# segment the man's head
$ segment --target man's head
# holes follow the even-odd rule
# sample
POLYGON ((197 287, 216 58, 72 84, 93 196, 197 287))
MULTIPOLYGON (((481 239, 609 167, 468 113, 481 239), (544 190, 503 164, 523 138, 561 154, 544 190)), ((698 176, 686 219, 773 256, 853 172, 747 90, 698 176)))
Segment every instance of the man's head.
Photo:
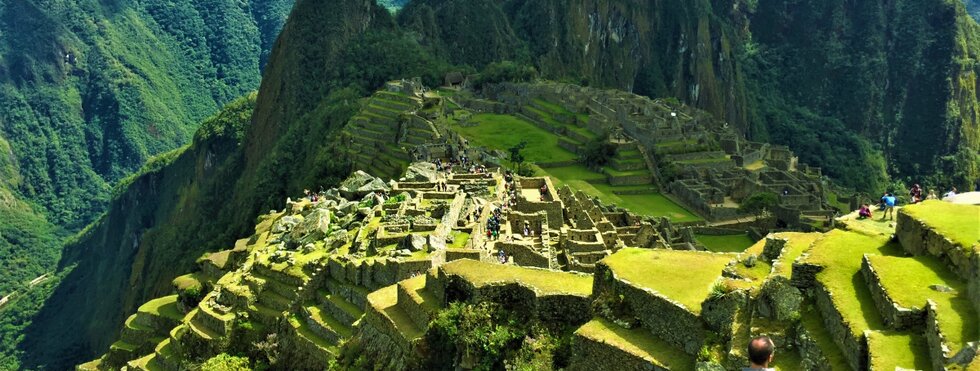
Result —
POLYGON ((771 339, 766 336, 760 336, 752 339, 748 347, 748 355, 753 367, 759 367, 766 368, 772 360, 774 353, 774 345, 771 339))

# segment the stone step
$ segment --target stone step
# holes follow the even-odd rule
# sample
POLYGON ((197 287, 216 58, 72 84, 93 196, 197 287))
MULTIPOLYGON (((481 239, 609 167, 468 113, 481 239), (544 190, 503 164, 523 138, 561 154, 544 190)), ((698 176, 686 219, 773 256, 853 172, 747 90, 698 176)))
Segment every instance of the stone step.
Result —
POLYGON ((256 320, 260 323, 267 326, 275 325, 282 313, 282 312, 268 307, 260 303, 255 303, 249 307, 249 311, 256 320))
POLYGON ((285 311, 289 309, 291 305, 292 300, 277 293, 277 292, 270 290, 265 290, 259 294, 258 302, 274 310, 279 311, 285 311))
MULTIPOLYGON (((198 308, 191 317, 191 321, 188 322, 189 334, 192 334, 197 337, 206 341, 213 341, 219 339, 222 335, 222 334, 209 327, 207 323, 201 319, 201 313, 198 308)), ((166 341, 170 341, 168 338, 166 341)))
POLYGON ((646 163, 641 159, 617 159, 615 158, 610 161, 611 166, 615 169, 619 171, 630 171, 637 170, 646 169, 646 163))
POLYGON ((355 305, 340 295, 329 294, 325 290, 321 290, 318 294, 318 298, 319 307, 347 326, 351 326, 363 316, 363 309, 355 305))
POLYGON ((304 319, 309 326, 310 330, 317 334, 323 338, 334 343, 338 343, 343 339, 350 338, 353 334, 352 328, 348 325, 346 325, 329 313, 324 311, 320 307, 313 305, 303 307, 304 319))
POLYGON ((112 365, 125 364, 127 361, 138 357, 137 351, 139 347, 138 345, 129 343, 120 340, 111 344, 108 352, 106 356, 106 364, 112 365))
POLYGON ((326 278, 324 287, 332 294, 339 295, 358 308, 365 308, 367 304, 367 296, 372 291, 365 287, 342 283, 334 278, 326 278))
POLYGON ((687 354, 683 350, 664 341, 643 328, 626 329, 604 319, 596 318, 576 330, 572 342, 572 352, 571 369, 606 369, 609 364, 615 364, 617 369, 656 370, 694 370, 695 357, 687 354))
POLYGON ((297 341, 295 345, 298 349, 296 351, 301 354, 305 354, 311 358, 306 361, 325 364, 336 357, 339 353, 336 342, 322 337, 313 330, 309 323, 293 316, 287 319, 291 327, 295 332, 297 341))
POLYGON ((414 104, 408 103, 401 101, 391 100, 376 96, 370 100, 370 104, 378 106, 392 111, 403 112, 414 111, 418 107, 414 104))
POLYGON ((272 291, 290 300, 297 298, 297 289, 303 285, 303 282, 293 283, 286 283, 279 280, 275 277, 269 275, 261 270, 253 269, 250 275, 246 276, 246 282, 254 292, 272 291))
POLYGON ((427 328, 429 323, 437 314, 440 308, 438 304, 438 300, 426 287, 426 275, 420 275, 398 283, 398 295, 397 304, 412 320, 417 327, 422 329, 427 328))
POLYGON ((177 355, 175 344, 169 339, 164 339, 156 348, 154 354, 154 359, 157 365, 159 365, 160 369, 171 371, 181 370, 179 353, 177 355))

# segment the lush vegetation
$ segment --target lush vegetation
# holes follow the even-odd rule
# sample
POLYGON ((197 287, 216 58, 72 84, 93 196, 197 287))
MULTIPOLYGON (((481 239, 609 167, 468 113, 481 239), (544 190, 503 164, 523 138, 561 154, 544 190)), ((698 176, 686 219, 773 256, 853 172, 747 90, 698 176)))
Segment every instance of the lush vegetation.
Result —
POLYGON ((454 302, 447 308, 441 311, 431 323, 425 337, 427 346, 422 368, 432 370, 452 370, 459 366, 475 370, 496 370, 501 369, 526 370, 549 370, 567 367, 570 354, 570 333, 561 329, 550 329, 528 318, 527 313, 519 308, 508 308, 489 302, 477 304, 454 302))
POLYGON ((471 145, 504 151, 508 150, 525 142, 525 147, 521 152, 523 159, 530 162, 546 162, 576 160, 576 155, 566 150, 558 145, 558 136, 518 117, 509 115, 487 114, 475 114, 469 120, 469 124, 460 124, 452 128, 470 140, 471 145))
MULTIPOLYGON (((0 279, 0 297, 17 292, 0 311, 1 369, 18 369, 14 348, 24 339, 23 328, 65 271, 55 275, 64 239, 102 215, 113 193, 113 184, 120 191, 134 178, 124 179, 151 158, 187 143, 200 120, 234 98, 258 86, 261 66, 292 5, 293 0, 211 1, 207 2, 155 0, 133 3, 86 0, 62 2, 0 1, 0 23, 6 32, 0 34, 0 170, 0 266, 5 274, 0 279), (30 281, 49 273, 43 285, 30 281)), ((154 162, 158 168, 170 163, 175 152, 154 162)))

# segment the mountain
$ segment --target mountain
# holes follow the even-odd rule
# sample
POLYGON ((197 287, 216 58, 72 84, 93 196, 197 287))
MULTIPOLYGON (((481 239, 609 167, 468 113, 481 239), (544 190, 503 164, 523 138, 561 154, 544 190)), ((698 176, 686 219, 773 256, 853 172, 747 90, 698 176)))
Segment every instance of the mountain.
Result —
POLYGON ((873 193, 890 186, 888 178, 972 189, 980 175, 977 158, 978 138, 973 56, 977 53, 976 23, 967 16, 961 2, 952 0, 844 2, 804 1, 697 1, 685 4, 669 1, 642 3, 590 1, 472 1, 420 0, 409 3, 399 14, 399 23, 417 36, 420 42, 450 61, 479 68, 499 59, 517 60, 538 67, 543 77, 622 89, 654 97, 675 97, 726 119, 754 139, 787 144, 801 155, 801 161, 821 165, 827 174, 852 187, 873 193))
POLYGON ((25 292, 29 281, 55 270, 64 237, 79 231, 104 212, 112 195, 112 186, 140 168, 150 158, 188 143, 201 120, 217 111, 223 105, 258 87, 262 68, 292 5, 292 0, 214 1, 119 1, 65 0, 61 1, 0 1, 0 108, 0 265, 5 273, 0 280, 0 297, 11 295, 3 317, 3 353, 16 342, 11 334, 27 323, 19 321, 21 309, 37 305, 14 299, 25 292))
POLYGON ((171 292, 170 280, 191 270, 202 253, 226 248, 247 235, 259 215, 282 207, 282 200, 310 188, 335 184, 350 172, 350 163, 339 150, 338 130, 357 111, 357 101, 390 80, 421 75, 429 86, 438 85, 447 71, 475 72, 505 60, 532 67, 546 78, 678 99, 725 119, 750 137, 788 144, 806 162, 823 168, 825 174, 866 192, 880 192, 893 179, 970 186, 977 180, 977 136, 974 55, 978 49, 977 26, 958 0, 909 1, 825 2, 802 0, 761 3, 753 1, 661 1, 640 4, 624 1, 413 0, 394 16, 371 0, 335 1, 298 1, 273 50, 250 116, 247 99, 232 105, 216 120, 241 129, 241 140, 210 151, 211 137, 202 133, 188 149, 167 156, 120 190, 106 214, 65 248, 57 287, 26 332, 19 348, 27 365, 56 367, 90 359, 105 350, 128 314, 146 300, 171 292), (68 329, 70 323, 86 323, 84 329, 68 329))

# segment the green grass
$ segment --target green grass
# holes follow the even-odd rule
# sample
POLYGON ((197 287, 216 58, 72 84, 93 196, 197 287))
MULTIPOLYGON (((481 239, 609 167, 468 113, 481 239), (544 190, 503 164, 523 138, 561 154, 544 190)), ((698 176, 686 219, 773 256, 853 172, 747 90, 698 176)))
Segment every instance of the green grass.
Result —
POLYGON ((694 368, 694 357, 685 353, 681 350, 655 337, 650 333, 642 328, 628 329, 623 328, 602 318, 595 318, 575 331, 576 335, 597 341, 622 350, 626 352, 643 358, 661 367, 677 370, 690 370, 694 368))
POLYGON ((505 151, 519 144, 522 140, 528 142, 523 154, 528 162, 549 162, 575 160, 578 156, 558 146, 559 137, 524 120, 511 115, 477 114, 471 117, 470 121, 477 124, 476 126, 453 126, 454 129, 469 140, 471 144, 505 151))
POLYGON ((659 250, 647 249, 625 248, 601 260, 621 279, 626 280, 638 286, 652 289, 682 304, 695 313, 700 313, 702 303, 728 263, 736 257, 732 254, 720 254, 692 251, 659 250))
POLYGON ((868 344, 870 356, 870 368, 876 370, 895 370, 898 366, 905 369, 924 370, 932 369, 930 359, 928 345, 925 338, 920 335, 915 335, 890 331, 885 332, 871 331, 868 335, 868 344))
POLYGON ((841 350, 836 344, 824 323, 819 311, 811 306, 807 306, 801 313, 801 324, 807 331, 812 339, 820 349, 822 354, 826 360, 830 370, 851 370, 850 365, 841 350))
POLYGON ((884 326, 875 306, 865 281, 860 272, 861 263, 864 254, 894 255, 901 254, 901 248, 895 243, 890 243, 887 238, 872 236, 840 230, 834 230, 827 233, 812 246, 807 262, 825 267, 816 277, 832 294, 833 305, 839 310, 854 336, 859 336, 865 330, 883 330, 884 326))
POLYGON ((592 291, 592 276, 539 269, 534 269, 515 266, 486 263, 467 259, 462 259, 445 264, 439 268, 447 275, 456 275, 477 286, 510 282, 519 282, 534 288, 541 295, 566 293, 584 296, 590 295, 592 291))
POLYGON ((460 231, 452 231, 454 239, 452 244, 448 245, 447 248, 452 248, 457 249, 464 248, 471 237, 471 233, 460 231))
POLYGON ((738 234, 736 235, 696 235, 697 240, 708 248, 708 250, 715 252, 741 252, 756 243, 746 234, 738 234))
POLYGON ((789 232, 785 233, 780 233, 775 236, 788 239, 786 246, 784 246, 783 251, 778 259, 781 264, 775 266, 773 273, 789 278, 791 278, 792 272, 792 265, 804 252, 808 250, 812 243, 822 235, 818 233, 802 233, 789 232))
POLYGON ((594 184, 586 180, 593 180, 604 179, 604 175, 592 171, 582 165, 572 165, 574 166, 540 169, 537 173, 552 177, 556 187, 567 185, 576 190, 580 190, 591 196, 599 198, 602 202, 622 207, 638 214, 652 216, 661 216, 669 218, 673 222, 694 222, 704 220, 661 194, 652 192, 647 194, 633 195, 620 195, 613 193, 619 191, 652 190, 651 186, 647 185, 629 186, 613 186, 604 183, 594 184))
POLYGON ((605 172, 611 176, 616 177, 636 176, 643 175, 651 176, 649 170, 644 169, 638 170, 634 170, 620 171, 615 169, 610 166, 606 166, 608 167, 603 168, 604 172, 605 172))
POLYGON ((176 320, 180 320, 184 316, 177 307, 177 302, 178 298, 177 295, 171 295, 152 300, 142 305, 139 309, 139 311, 153 315, 160 316, 176 320))
POLYGON ((876 272, 885 290, 894 302, 902 307, 923 309, 926 304, 926 299, 932 299, 937 305, 937 319, 940 329, 945 336, 948 344, 954 353, 966 342, 978 339, 978 317, 967 296, 967 286, 959 280, 957 276, 948 270, 939 259, 931 256, 920 256, 907 258, 883 256, 869 256, 869 261, 876 272), (944 293, 933 290, 928 286, 937 284, 952 287, 956 292, 944 293))
POLYGON ((921 221, 955 243, 975 253, 980 249, 980 206, 954 204, 942 201, 934 200, 920 203, 902 208, 901 212, 921 221))

